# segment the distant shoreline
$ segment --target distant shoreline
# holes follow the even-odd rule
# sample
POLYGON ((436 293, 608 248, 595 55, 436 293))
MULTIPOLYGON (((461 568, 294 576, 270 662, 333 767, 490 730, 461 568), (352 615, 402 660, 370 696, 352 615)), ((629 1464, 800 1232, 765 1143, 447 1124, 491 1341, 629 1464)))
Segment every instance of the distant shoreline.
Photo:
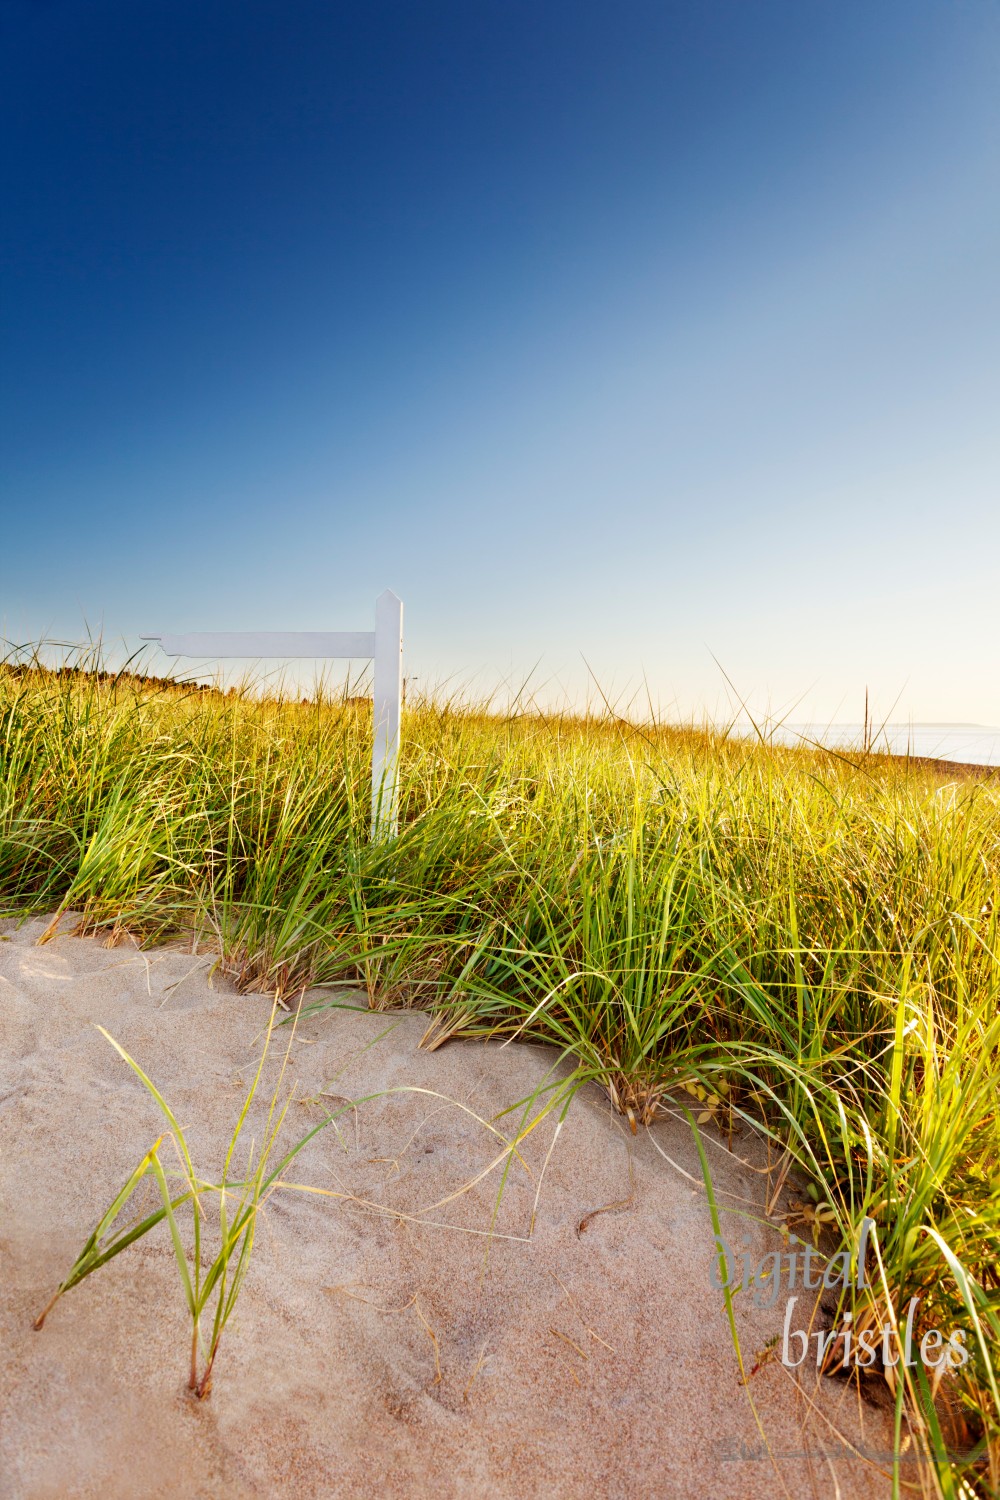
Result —
POLYGON ((984 778, 997 775, 1000 771, 1000 766, 976 763, 952 761, 944 759, 920 756, 890 755, 885 758, 895 761, 904 762, 909 765, 946 774, 958 774, 965 778, 984 778))

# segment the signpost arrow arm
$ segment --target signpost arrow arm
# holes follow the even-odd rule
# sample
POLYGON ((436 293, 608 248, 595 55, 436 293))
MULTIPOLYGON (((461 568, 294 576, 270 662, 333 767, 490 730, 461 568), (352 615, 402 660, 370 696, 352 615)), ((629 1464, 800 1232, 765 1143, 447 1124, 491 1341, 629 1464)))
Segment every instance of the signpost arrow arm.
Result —
POLYGON ((373 658, 376 639, 372 631, 359 632, 214 632, 178 635, 142 636, 142 640, 157 641, 168 655, 210 658, 251 658, 256 659, 289 657, 300 658, 373 658))

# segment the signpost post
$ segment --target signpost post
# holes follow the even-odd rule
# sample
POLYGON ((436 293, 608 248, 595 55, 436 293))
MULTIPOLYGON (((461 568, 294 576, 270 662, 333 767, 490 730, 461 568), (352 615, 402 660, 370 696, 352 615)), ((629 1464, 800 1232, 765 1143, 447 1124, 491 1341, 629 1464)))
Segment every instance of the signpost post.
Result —
POLYGON ((402 601, 388 589, 375 600, 375 631, 344 632, 208 633, 142 636, 143 640, 158 642, 167 655, 206 658, 350 658, 374 660, 372 777, 371 798, 373 839, 393 837, 398 830, 398 772, 402 687, 402 601))

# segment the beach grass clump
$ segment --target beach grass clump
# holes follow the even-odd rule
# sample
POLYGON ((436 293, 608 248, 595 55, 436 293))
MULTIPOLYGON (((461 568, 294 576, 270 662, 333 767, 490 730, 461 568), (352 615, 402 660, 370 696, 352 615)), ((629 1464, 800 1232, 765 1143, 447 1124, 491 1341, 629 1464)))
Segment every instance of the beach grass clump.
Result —
POLYGON ((776 1161, 805 1173, 813 1193, 804 1221, 852 1246, 866 1217, 875 1223, 869 1317, 886 1319, 919 1297, 918 1323, 968 1329, 969 1360, 928 1393, 910 1372, 882 1371, 916 1440, 936 1456, 934 1482, 946 1493, 1000 1490, 1000 1009, 1000 790, 995 779, 882 756, 738 741, 712 730, 527 711, 493 713, 456 701, 410 702, 404 714, 399 837, 391 843, 369 841, 370 714, 354 699, 300 701, 34 669, 0 673, 0 901, 8 911, 75 911, 87 929, 122 924, 149 940, 175 931, 213 940, 238 986, 291 1000, 312 984, 348 979, 363 986, 372 1007, 417 1006, 429 1012, 427 1046, 463 1033, 544 1040, 576 1061, 575 1081, 595 1081, 636 1130, 685 1099, 736 1130, 750 1121, 773 1140, 776 1161))
POLYGON ((294 1032, 290 1035, 257 1140, 246 1143, 245 1134, 267 1063, 276 1006, 272 1009, 258 1065, 236 1122, 218 1181, 206 1180, 196 1172, 184 1130, 154 1082, 102 1027, 98 1028, 153 1098, 167 1121, 167 1131, 154 1142, 100 1218, 69 1271, 33 1325, 39 1332, 59 1299, 165 1221, 169 1228, 177 1270, 191 1324, 188 1388, 199 1401, 211 1393, 213 1371, 223 1334, 233 1313, 250 1265, 259 1217, 273 1191, 297 1187, 284 1181, 281 1175, 307 1144, 350 1105, 329 1113, 280 1157, 276 1148, 295 1089, 282 1090, 294 1032), (161 1203, 151 1212, 136 1211, 151 1178, 161 1203))

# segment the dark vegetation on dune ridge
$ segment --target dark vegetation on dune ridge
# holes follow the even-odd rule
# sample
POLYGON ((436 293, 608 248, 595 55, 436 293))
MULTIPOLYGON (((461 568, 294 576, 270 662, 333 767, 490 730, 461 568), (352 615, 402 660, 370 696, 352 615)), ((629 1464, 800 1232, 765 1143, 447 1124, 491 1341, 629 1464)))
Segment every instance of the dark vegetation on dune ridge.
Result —
MULTIPOLYGON (((897 1405, 899 1440, 937 1458, 923 1470, 925 1493, 992 1495, 1000 1485, 1000 1164, 998 1160, 1000 791, 993 776, 871 754, 785 749, 699 730, 528 712, 501 715, 455 701, 411 703, 404 714, 400 834, 392 844, 369 842, 370 712, 362 698, 301 703, 93 670, 47 671, 35 662, 0 665, 0 903, 8 914, 76 911, 82 932, 130 933, 149 944, 177 934, 217 942, 223 966, 241 989, 272 992, 288 1003, 309 985, 349 980, 363 986, 373 1007, 414 1006, 429 1012, 428 1046, 462 1034, 543 1039, 575 1061, 574 1082, 597 1082, 637 1130, 667 1107, 688 1107, 731 1140, 750 1122, 770 1135, 777 1173, 794 1164, 811 1186, 789 1229, 851 1247, 866 1216, 875 1221, 867 1286, 849 1306, 856 1326, 885 1324, 919 1297, 915 1330, 966 1328, 969 1361, 958 1370, 878 1369, 871 1376, 897 1405)), ((915 1483, 913 1469, 899 1465, 899 1485, 915 1483)))

